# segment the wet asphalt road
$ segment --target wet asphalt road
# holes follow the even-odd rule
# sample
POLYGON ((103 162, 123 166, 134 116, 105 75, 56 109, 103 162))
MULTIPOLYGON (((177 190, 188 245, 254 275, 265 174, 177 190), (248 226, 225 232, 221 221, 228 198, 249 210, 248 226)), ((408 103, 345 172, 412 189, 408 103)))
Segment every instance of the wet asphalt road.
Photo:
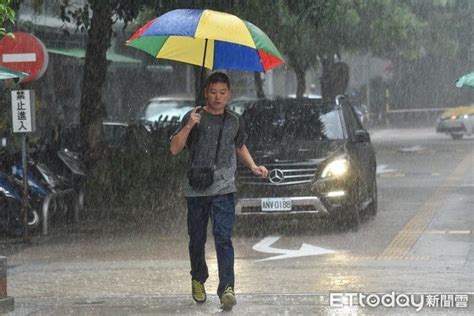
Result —
MULTIPOLYGON (((358 232, 335 231, 316 225, 313 233, 287 234, 276 231, 256 237, 237 236, 234 240, 236 255, 236 286, 238 302, 232 313, 246 315, 258 314, 277 315, 309 314, 320 315, 343 315, 414 314, 418 311, 414 303, 401 308, 377 304, 377 297, 391 294, 401 299, 410 294, 423 304, 418 314, 474 314, 474 254, 473 241, 474 219, 474 137, 454 142, 447 136, 435 134, 432 129, 413 130, 378 130, 371 133, 376 152, 378 166, 379 210, 376 218, 364 221, 358 232), (359 305, 350 303, 350 293, 371 295, 373 308, 362 299, 359 305)), ((67 234, 53 228, 51 235, 35 239, 29 247, 9 241, 3 243, 1 248, 8 257, 8 295, 15 297, 15 315, 66 314, 209 314, 220 313, 216 292, 217 282, 217 266, 211 235, 208 242, 207 253, 210 277, 206 285, 210 300, 202 306, 194 304, 190 297, 190 282, 186 232, 182 228, 166 234, 159 233, 151 227, 103 231, 80 229, 67 234)))

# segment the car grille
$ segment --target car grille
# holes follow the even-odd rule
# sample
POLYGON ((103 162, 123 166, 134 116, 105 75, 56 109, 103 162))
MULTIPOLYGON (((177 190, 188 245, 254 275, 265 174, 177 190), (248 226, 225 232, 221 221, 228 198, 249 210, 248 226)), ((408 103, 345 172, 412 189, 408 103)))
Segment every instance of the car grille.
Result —
POLYGON ((269 177, 265 179, 254 175, 247 169, 239 169, 239 184, 244 185, 251 185, 268 187, 272 187, 296 185, 311 183, 318 168, 318 164, 313 162, 298 162, 296 163, 274 163, 265 165, 269 172, 269 177))

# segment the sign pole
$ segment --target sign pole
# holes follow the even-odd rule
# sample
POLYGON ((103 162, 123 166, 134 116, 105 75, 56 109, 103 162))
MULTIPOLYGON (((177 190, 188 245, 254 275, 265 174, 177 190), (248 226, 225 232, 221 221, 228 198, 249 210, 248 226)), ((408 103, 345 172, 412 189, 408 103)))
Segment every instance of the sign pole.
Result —
POLYGON ((12 103, 12 125, 14 133, 21 133, 22 147, 21 149, 22 153, 22 164, 23 186, 23 197, 22 202, 21 217, 23 225, 23 238, 25 242, 29 241, 28 226, 28 171, 26 139, 28 133, 34 132, 36 128, 35 119, 34 94, 34 90, 16 90, 11 91, 12 103))
POLYGON ((26 136, 23 132, 21 136, 22 140, 22 158, 23 180, 23 193, 22 210, 21 215, 24 229, 23 230, 23 239, 25 242, 29 241, 28 220, 27 216, 28 200, 28 173, 26 143, 26 136))

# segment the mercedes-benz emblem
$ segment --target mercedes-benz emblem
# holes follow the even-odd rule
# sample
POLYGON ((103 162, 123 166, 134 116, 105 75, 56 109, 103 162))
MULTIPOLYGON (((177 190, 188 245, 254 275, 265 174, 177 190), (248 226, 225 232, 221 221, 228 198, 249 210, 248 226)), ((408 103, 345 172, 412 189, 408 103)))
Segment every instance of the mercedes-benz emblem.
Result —
POLYGON ((274 184, 278 184, 284 181, 284 174, 282 170, 280 169, 272 169, 269 175, 269 181, 274 184))

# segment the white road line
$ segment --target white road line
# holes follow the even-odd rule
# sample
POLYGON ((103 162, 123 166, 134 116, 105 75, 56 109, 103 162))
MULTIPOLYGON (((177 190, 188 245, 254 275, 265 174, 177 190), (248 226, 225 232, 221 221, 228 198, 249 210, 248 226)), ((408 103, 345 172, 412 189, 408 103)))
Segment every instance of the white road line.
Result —
POLYGON ((472 231, 468 230, 429 230, 431 231, 426 231, 426 233, 431 234, 460 234, 467 235, 472 233, 472 231))
POLYGON ((469 234, 472 232, 468 230, 451 230, 453 231, 448 231, 448 234, 469 234))

